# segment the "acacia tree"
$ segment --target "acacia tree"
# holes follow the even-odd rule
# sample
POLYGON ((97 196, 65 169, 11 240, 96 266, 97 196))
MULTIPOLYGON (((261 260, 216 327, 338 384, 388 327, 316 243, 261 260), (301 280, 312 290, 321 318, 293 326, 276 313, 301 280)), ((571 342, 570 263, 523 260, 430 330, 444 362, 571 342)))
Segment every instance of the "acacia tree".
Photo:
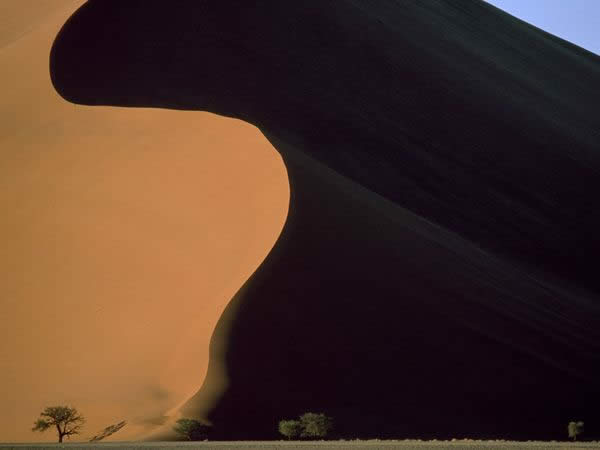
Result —
POLYGON ((85 418, 78 413, 77 409, 66 406, 55 406, 53 407, 48 407, 40 414, 40 418, 35 422, 32 431, 38 431, 42 432, 52 427, 56 428, 58 436, 58 442, 62 443, 65 436, 68 438, 72 435, 79 434, 80 430, 85 422, 85 418))
POLYGON ((582 434, 584 430, 584 422, 580 421, 576 422, 572 421, 568 424, 568 433, 569 437, 576 441, 578 435, 582 434))

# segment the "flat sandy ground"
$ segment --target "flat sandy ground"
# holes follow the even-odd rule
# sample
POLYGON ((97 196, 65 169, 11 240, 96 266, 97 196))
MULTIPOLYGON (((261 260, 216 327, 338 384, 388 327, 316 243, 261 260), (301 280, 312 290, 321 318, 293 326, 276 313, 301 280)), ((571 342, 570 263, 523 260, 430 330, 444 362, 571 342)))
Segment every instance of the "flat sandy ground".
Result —
POLYGON ((376 449, 380 448, 391 449, 424 449, 428 448, 443 449, 458 449, 462 448, 477 449, 532 448, 542 449, 593 448, 600 448, 600 442, 536 442, 470 441, 390 441, 371 440, 367 441, 322 441, 318 442, 276 441, 261 442, 257 441, 247 442, 159 442, 149 443, 127 442, 112 442, 93 444, 80 443, 64 444, 0 444, 0 448, 12 448, 16 449, 33 448, 54 448, 81 449, 107 448, 130 449, 156 449, 160 448, 177 449, 205 448, 230 449, 307 449, 311 448, 344 449, 348 448, 357 449, 376 449))

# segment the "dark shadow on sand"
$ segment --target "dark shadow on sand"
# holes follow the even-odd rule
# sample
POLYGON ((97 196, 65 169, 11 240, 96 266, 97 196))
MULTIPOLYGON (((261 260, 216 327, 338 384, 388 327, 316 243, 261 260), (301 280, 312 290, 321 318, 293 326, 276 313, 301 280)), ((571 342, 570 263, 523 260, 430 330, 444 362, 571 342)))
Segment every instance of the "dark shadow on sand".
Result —
POLYGON ((448 437, 563 438, 567 422, 576 418, 591 424, 600 419, 600 282, 597 275, 600 175, 600 58, 524 23, 479 0, 385 1, 333 0, 244 2, 240 1, 90 0, 70 19, 56 39, 50 61, 53 84, 65 99, 82 104, 205 110, 246 120, 258 126, 283 156, 291 182, 290 214, 280 240, 263 264, 235 297, 215 330, 208 377, 202 390, 184 407, 185 414, 208 416, 223 439, 275 438, 277 421, 312 409, 335 417, 338 434, 350 437, 448 437), (224 370, 229 383, 219 385, 224 370))

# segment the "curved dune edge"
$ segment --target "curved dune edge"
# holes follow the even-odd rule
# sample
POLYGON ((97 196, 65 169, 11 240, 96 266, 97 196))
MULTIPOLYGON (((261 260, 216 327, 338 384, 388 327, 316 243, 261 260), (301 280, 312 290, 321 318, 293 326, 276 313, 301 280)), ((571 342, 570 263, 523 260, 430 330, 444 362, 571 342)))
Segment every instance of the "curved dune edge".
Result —
POLYGON ((279 156, 258 129, 243 122, 206 113, 76 107, 59 98, 51 87, 47 64, 50 46, 61 25, 82 1, 9 1, 16 25, 0 50, 0 85, 6 87, 0 107, 0 197, 2 249, 0 256, 0 296, 3 327, 0 333, 0 396, 9 407, 0 416, 1 441, 56 441, 53 432, 31 433, 32 423, 45 406, 67 403, 76 406, 87 419, 82 435, 72 440, 86 440, 107 426, 127 419, 128 425, 109 439, 135 439, 160 425, 166 415, 197 390, 207 368, 209 338, 224 307, 268 253, 283 227, 289 200, 287 176, 279 156), (31 25, 24 19, 29 7, 42 9, 31 25))
POLYGON ((148 1, 117 8, 107 2, 90 2, 66 23, 51 52, 52 81, 60 95, 77 104, 204 110, 244 119, 259 126, 283 156, 290 180, 290 208, 287 223, 272 252, 228 305, 211 341, 211 361, 204 386, 181 411, 206 417, 215 424, 215 439, 265 439, 277 436, 277 421, 312 409, 335 416, 339 436, 448 438, 457 435, 481 438, 542 439, 563 436, 564 423, 573 417, 597 418, 600 329, 600 286, 595 268, 600 242, 593 239, 600 224, 600 212, 593 208, 600 185, 597 146, 600 58, 517 20, 482 1, 388 2, 235 2, 235 11, 228 2, 182 2, 178 8, 165 9, 162 0, 148 1), (222 389, 224 367, 227 387, 222 389))

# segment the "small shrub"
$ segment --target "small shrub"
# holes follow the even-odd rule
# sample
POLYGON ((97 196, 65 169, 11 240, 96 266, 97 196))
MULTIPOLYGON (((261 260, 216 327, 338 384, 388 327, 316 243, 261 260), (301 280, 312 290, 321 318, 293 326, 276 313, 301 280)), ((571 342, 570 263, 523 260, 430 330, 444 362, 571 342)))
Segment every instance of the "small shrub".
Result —
POLYGON ((568 434, 569 438, 571 438, 575 441, 577 440, 577 436, 583 433, 584 429, 584 422, 580 421, 576 422, 572 421, 568 423, 568 434))
POLYGON ((302 426, 300 422, 296 420, 281 420, 278 427, 280 434, 288 438, 288 440, 299 437, 302 431, 302 426))
POLYGON ((199 421, 194 419, 183 418, 178 420, 173 428, 174 431, 183 436, 187 439, 191 441, 196 441, 208 439, 208 435, 211 428, 199 421))
POLYGON ((302 428, 301 437, 314 438, 322 438, 326 437, 333 427, 333 419, 322 413, 312 413, 308 412, 300 416, 300 423, 302 428))

